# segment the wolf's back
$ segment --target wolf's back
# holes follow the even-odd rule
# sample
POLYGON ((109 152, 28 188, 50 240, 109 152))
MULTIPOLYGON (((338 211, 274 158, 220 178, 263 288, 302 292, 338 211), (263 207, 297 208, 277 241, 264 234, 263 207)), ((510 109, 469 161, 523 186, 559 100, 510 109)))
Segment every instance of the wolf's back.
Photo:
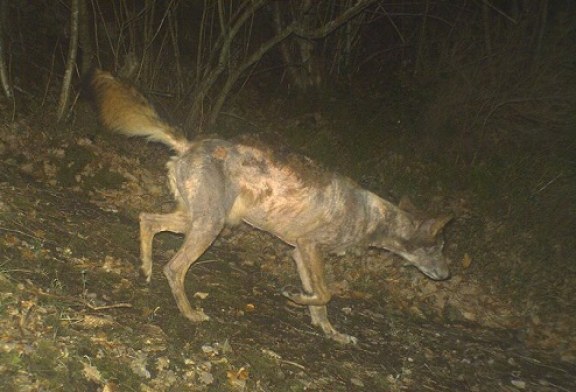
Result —
POLYGON ((177 132, 174 128, 162 120, 146 98, 134 87, 114 77, 109 73, 96 68, 89 77, 88 84, 89 91, 95 102, 101 122, 110 129, 128 136, 138 136, 145 137, 149 140, 163 143, 180 155, 190 148, 191 143, 177 132))

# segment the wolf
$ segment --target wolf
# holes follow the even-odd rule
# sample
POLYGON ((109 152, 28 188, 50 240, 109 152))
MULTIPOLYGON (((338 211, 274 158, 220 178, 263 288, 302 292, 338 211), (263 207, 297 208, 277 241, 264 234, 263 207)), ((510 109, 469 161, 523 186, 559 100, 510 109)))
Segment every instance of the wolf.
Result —
POLYGON ((374 247, 396 253, 433 280, 449 279, 449 261, 443 254, 443 240, 440 233, 451 217, 445 216, 433 219, 419 219, 390 202, 361 187, 349 178, 327 170, 307 157, 282 148, 273 148, 256 136, 245 136, 230 140, 209 137, 197 140, 187 140, 178 130, 162 120, 149 102, 136 88, 104 71, 95 68, 89 79, 89 87, 94 98, 101 122, 105 127, 128 136, 140 136, 166 145, 176 153, 167 164, 169 184, 177 205, 175 211, 167 214, 141 213, 140 218, 141 271, 149 283, 152 272, 152 244, 155 234, 165 231, 184 234, 185 238, 181 247, 163 269, 180 312, 193 323, 210 319, 201 309, 192 309, 185 292, 185 277, 189 268, 209 247, 226 225, 234 225, 242 222, 272 234, 293 247, 292 255, 302 284, 302 291, 283 290, 283 295, 295 303, 308 306, 312 324, 320 328, 326 336, 340 343, 357 343, 357 338, 340 332, 330 323, 326 306, 332 297, 324 277, 324 255, 344 252, 351 247, 374 247))

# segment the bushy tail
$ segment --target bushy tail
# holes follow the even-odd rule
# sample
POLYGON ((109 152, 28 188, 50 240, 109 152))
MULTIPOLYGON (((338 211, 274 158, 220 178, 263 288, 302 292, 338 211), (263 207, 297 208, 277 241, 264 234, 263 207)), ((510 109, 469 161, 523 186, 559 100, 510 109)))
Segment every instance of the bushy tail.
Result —
POLYGON ((148 101, 136 88, 114 77, 109 73, 95 68, 88 77, 88 89, 96 104, 101 122, 110 129, 128 136, 140 136, 145 137, 149 140, 163 143, 180 155, 191 147, 191 142, 182 136, 172 127, 162 120, 148 101))

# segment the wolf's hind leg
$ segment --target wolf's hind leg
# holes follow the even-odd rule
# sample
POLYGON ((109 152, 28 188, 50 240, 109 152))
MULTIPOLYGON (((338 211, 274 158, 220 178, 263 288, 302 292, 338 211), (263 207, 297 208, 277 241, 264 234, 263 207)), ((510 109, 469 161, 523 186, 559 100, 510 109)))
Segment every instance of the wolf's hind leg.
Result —
POLYGON ((229 208, 225 186, 225 177, 221 171, 220 166, 204 162, 204 156, 191 156, 184 160, 178 161, 175 167, 176 177, 179 192, 187 211, 183 221, 186 232, 184 243, 175 255, 165 266, 163 271, 168 281, 180 312, 191 321, 196 322, 207 320, 208 318, 201 309, 193 310, 186 295, 184 282, 186 274, 192 264, 201 256, 217 237, 224 227, 229 208), (202 161, 201 165, 196 161, 202 161))
POLYGON ((179 310, 185 317, 194 322, 198 322, 210 319, 201 309, 192 309, 187 297, 184 284, 186 274, 190 267, 205 251, 211 244, 218 235, 224 226, 224 218, 222 217, 215 220, 209 219, 198 219, 191 223, 183 244, 176 254, 165 266, 163 271, 168 281, 179 310))
POLYGON ((184 211, 176 211, 169 214, 160 214, 140 213, 140 236, 141 258, 141 273, 149 284, 152 272, 152 249, 153 239, 156 233, 167 231, 179 234, 185 234, 190 220, 184 211))

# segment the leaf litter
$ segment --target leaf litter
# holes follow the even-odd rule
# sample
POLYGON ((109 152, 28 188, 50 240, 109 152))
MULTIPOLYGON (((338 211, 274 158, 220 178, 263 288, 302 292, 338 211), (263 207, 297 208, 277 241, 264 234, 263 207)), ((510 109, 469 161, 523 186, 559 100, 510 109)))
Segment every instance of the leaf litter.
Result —
MULTIPOLYGON (((335 298, 330 306, 335 325, 361 338, 358 347, 344 347, 328 341, 310 325, 305 309, 285 301, 278 293, 283 285, 298 285, 287 247, 268 234, 243 227, 225 231, 189 275, 190 297, 211 316, 212 321, 194 327, 181 318, 157 267, 150 287, 138 283, 138 230, 136 216, 141 211, 169 212, 172 202, 165 186, 164 162, 168 153, 155 145, 140 145, 133 154, 121 154, 114 143, 104 139, 96 143, 86 137, 37 135, 25 122, 0 128, 0 158, 5 169, 0 176, 0 376, 8 390, 123 390, 162 391, 197 390, 269 391, 428 390, 505 390, 564 391, 576 389, 576 346, 569 321, 550 329, 539 318, 513 306, 511 302, 490 292, 490 287, 469 272, 476 261, 465 252, 459 256, 459 273, 447 282, 431 282, 390 255, 374 251, 337 257, 326 268, 335 298)), ((179 244, 177 236, 164 235, 155 256, 156 263, 166 262, 179 244)))

